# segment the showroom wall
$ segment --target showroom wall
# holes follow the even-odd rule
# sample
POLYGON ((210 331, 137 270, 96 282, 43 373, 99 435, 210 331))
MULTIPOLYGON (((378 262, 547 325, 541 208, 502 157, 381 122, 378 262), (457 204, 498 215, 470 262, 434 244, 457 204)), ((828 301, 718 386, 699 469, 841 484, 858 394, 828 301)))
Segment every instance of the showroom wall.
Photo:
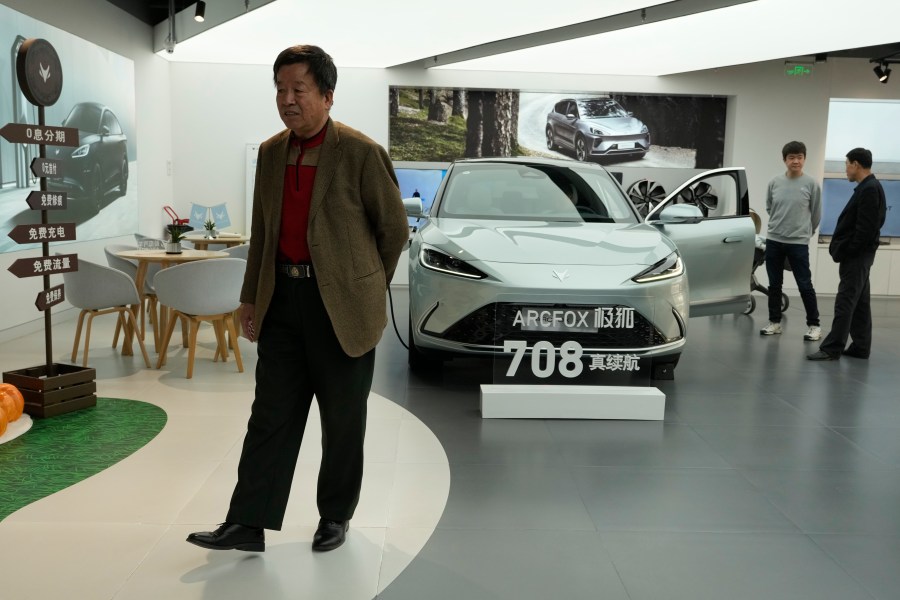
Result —
MULTIPOLYGON (((161 206, 169 203, 185 215, 192 201, 206 205, 226 202, 236 232, 244 230, 246 144, 261 142, 282 127, 275 109, 270 66, 170 63, 152 54, 152 29, 103 0, 35 3, 31 0, 3 0, 5 5, 135 60, 140 220, 142 233, 157 234, 164 222, 161 206)), ((765 218, 764 195, 767 180, 783 170, 780 147, 791 138, 805 141, 809 149, 807 173, 821 179, 829 97, 900 99, 900 87, 878 84, 865 60, 832 59, 814 66, 812 77, 796 79, 783 76, 783 60, 657 78, 570 75, 551 73, 512 73, 441 70, 340 69, 333 117, 361 130, 386 147, 388 142, 388 85, 480 88, 511 88, 532 91, 602 91, 729 96, 725 164, 747 167, 752 206, 765 218)), ((41 286, 34 280, 19 280, 4 273, 0 301, 0 342, 40 327, 41 319, 31 302, 41 286)), ((900 293, 900 261, 890 263, 892 252, 883 252, 873 274, 873 293, 900 293), (897 282, 879 289, 876 281, 897 282)), ((814 247, 817 288, 823 293, 836 290, 836 268, 814 247)), ((85 258, 103 262, 102 246, 115 239, 71 245, 85 258)), ((0 265, 3 271, 16 259, 33 253, 0 254, 0 265)))

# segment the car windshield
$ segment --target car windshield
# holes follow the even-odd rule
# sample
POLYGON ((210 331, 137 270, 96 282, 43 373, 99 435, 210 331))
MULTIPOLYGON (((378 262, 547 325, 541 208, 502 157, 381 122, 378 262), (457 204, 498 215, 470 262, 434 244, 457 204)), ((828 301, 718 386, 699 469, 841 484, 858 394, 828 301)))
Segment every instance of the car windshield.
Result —
POLYGON ((638 218, 629 201, 616 182, 604 169, 597 167, 515 163, 511 162, 495 163, 486 162, 455 165, 448 173, 448 179, 435 215, 439 218, 459 218, 570 222, 636 223, 638 218))
POLYGON ((581 100, 577 102, 581 118, 596 118, 625 117, 629 116, 623 107, 614 100, 606 99, 593 99, 589 100, 581 100))
POLYGON ((87 104, 77 104, 71 111, 63 124, 66 127, 73 127, 85 132, 95 133, 99 133, 99 129, 101 114, 101 109, 95 105, 87 104))

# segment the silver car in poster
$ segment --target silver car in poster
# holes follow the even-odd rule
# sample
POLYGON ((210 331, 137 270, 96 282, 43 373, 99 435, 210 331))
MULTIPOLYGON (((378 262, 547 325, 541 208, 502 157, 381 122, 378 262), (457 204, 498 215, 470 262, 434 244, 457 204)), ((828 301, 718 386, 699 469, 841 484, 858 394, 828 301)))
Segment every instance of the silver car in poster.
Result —
POLYGON ((548 114, 545 130, 547 147, 551 150, 562 148, 574 151, 576 160, 583 161, 604 157, 624 155, 630 158, 642 158, 650 148, 650 133, 648 127, 640 120, 624 109, 616 100, 606 97, 566 99, 557 102, 548 114))
MULTIPOLYGON (((587 352, 626 353, 649 363, 654 378, 670 379, 685 344, 690 316, 743 312, 749 300, 755 230, 749 211, 746 177, 743 168, 716 169, 692 177, 642 218, 618 183, 602 166, 566 160, 526 158, 460 160, 451 165, 438 190, 431 210, 411 239, 409 257, 410 328, 409 362, 412 369, 430 368, 455 355, 500 355, 509 353, 508 340, 542 341, 553 344, 574 340, 587 352), (695 191, 700 189, 708 207, 705 215, 696 204, 695 191)), ((415 217, 421 209, 412 198, 404 200, 409 214, 415 217)))

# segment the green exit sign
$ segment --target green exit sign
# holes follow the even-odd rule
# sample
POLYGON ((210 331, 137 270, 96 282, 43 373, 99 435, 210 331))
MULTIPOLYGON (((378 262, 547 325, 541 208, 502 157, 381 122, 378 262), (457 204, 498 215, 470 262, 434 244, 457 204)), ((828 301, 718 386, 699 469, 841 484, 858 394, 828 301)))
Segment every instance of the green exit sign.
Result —
POLYGON ((812 64, 794 63, 785 63, 785 75, 789 77, 794 77, 798 78, 803 77, 807 77, 812 75, 812 64))

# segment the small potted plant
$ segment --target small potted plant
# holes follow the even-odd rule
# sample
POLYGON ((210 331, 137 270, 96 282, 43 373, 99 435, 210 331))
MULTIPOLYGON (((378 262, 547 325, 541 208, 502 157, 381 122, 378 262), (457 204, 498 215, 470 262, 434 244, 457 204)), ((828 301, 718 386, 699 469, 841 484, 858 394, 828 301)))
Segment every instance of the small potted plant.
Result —
POLYGON ((205 232, 205 238, 209 239, 213 239, 217 238, 217 232, 215 228, 216 227, 215 222, 208 218, 204 224, 205 232))
POLYGON ((178 254, 182 253, 181 241, 185 236, 185 230, 180 227, 174 227, 170 226, 168 229, 170 234, 170 241, 166 245, 166 254, 178 254))

